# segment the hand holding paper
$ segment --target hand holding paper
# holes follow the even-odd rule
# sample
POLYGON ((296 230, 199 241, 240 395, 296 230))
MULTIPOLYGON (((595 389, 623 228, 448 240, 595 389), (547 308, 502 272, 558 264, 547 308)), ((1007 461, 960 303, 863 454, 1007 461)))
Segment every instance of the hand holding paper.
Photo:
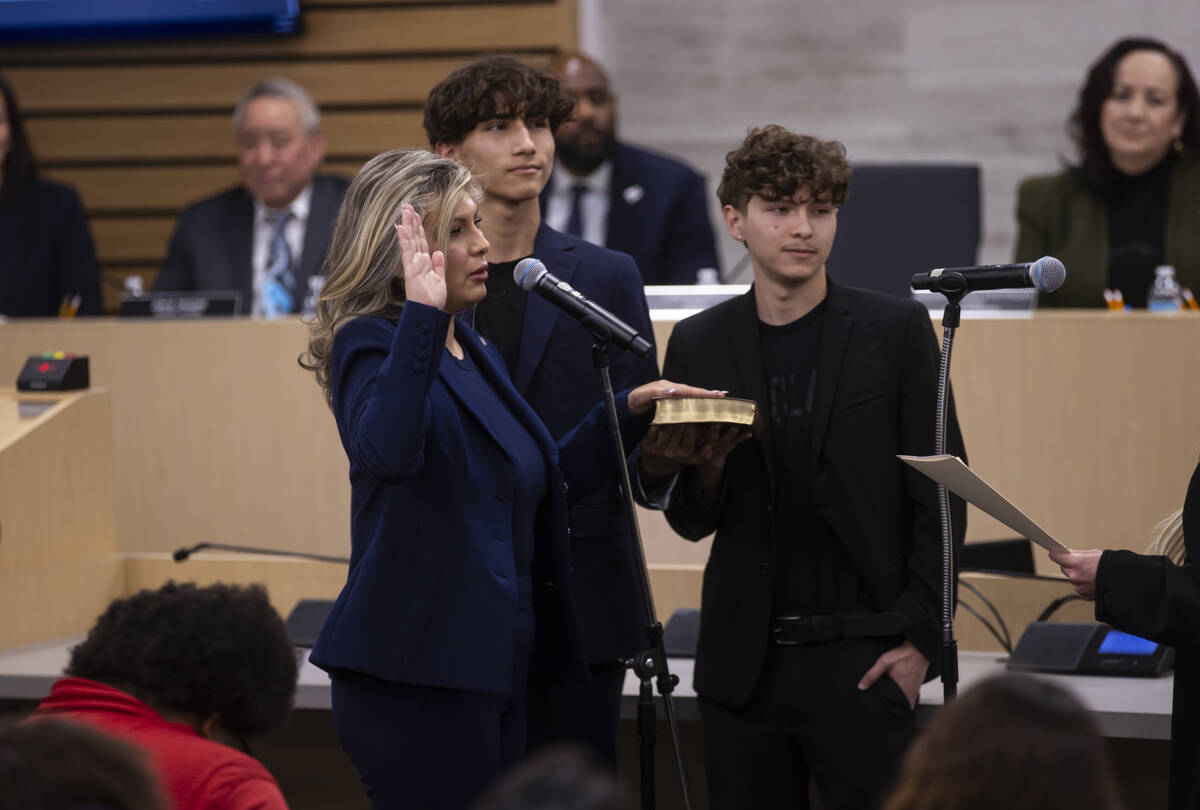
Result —
POLYGON ((1005 525, 1049 551, 1071 551, 1054 538, 1032 520, 980 478, 957 457, 951 455, 917 456, 898 455, 899 459, 980 509, 1005 525))

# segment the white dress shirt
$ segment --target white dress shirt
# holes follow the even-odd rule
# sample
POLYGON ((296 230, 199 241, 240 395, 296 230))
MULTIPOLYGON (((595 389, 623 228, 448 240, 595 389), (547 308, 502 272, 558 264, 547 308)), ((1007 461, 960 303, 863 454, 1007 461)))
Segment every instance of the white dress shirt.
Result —
MULTIPOLYGON (((293 274, 300 267, 305 233, 310 210, 313 189, 311 183, 284 209, 271 209, 259 200, 254 200, 254 219, 252 248, 253 298, 251 314, 263 316, 262 289, 266 279, 268 253, 276 221, 289 210, 294 217, 284 226, 284 235, 291 253, 293 274)), ((304 293, 302 289, 295 292, 300 295, 304 293)))
POLYGON ((613 167, 611 161, 606 161, 587 177, 577 177, 570 172, 557 160, 551 176, 544 215, 547 226, 565 234, 570 219, 574 186, 584 184, 587 188, 580 200, 582 233, 582 239, 604 247, 607 233, 607 221, 610 205, 610 191, 613 167))

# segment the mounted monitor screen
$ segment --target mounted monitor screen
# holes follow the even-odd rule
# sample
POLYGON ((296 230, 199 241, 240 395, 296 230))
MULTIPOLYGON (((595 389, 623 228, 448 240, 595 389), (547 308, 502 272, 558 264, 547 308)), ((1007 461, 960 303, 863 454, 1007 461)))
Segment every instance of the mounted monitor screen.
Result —
POLYGON ((57 40, 95 40, 147 36, 187 36, 239 33, 295 33, 299 28, 299 0, 103 0, 0 0, 0 41, 57 40))

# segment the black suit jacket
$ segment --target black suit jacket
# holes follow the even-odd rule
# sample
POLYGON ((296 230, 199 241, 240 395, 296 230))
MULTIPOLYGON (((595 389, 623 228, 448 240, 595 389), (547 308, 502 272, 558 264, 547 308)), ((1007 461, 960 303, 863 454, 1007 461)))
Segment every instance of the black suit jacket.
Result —
MULTIPOLYGON (((843 545, 877 611, 902 613, 910 622, 905 634, 937 670, 940 642, 940 525, 935 484, 896 459, 896 455, 933 453, 938 350, 927 310, 919 304, 880 293, 839 286, 830 281, 820 340, 813 412, 812 456, 801 461, 811 466, 814 505, 835 539, 843 545)), ((741 706, 751 697, 766 655, 772 610, 777 475, 769 421, 764 420, 758 435, 734 449, 727 459, 721 495, 713 505, 702 502, 693 468, 685 469, 665 514, 669 522, 684 538, 695 540, 716 532, 704 579, 695 682, 697 693, 727 706, 741 706)), ((754 290, 680 322, 671 335, 664 363, 664 377, 765 403, 767 395, 754 290)), ((947 451, 963 456, 962 439, 951 402, 947 422, 947 451)), ((965 504, 952 500, 955 547, 965 535, 965 504)))
POLYGON ((695 284, 697 270, 706 267, 719 269, 703 177, 686 164, 659 154, 618 142, 615 146, 605 247, 629 254, 639 268, 644 284, 695 284))
MULTIPOLYGON (((573 506, 570 513, 576 604, 585 651, 589 662, 613 661, 646 648, 641 597, 629 555, 629 534, 617 487, 614 455, 595 458, 593 463, 613 469, 607 483, 573 506)), ((592 336, 578 321, 537 295, 528 296, 512 383, 558 440, 576 425, 603 397, 602 377, 592 364, 592 336)), ((558 232, 542 224, 535 239, 534 253, 552 273, 631 325, 653 344, 653 332, 638 270, 629 257, 558 232)), ((658 378, 656 353, 644 359, 612 347, 610 375, 615 392, 658 378)))
POLYGON ((92 238, 80 199, 71 187, 36 179, 20 199, 0 205, 0 313, 9 317, 55 317, 64 301, 79 294, 81 301, 77 315, 99 315, 101 310, 100 274, 92 238))
POLYGON ((1139 555, 1129 551, 1104 551, 1096 575, 1096 618, 1128 632, 1176 648, 1172 720, 1170 780, 1168 807, 1172 810, 1193 810, 1200 805, 1200 574, 1195 563, 1200 557, 1200 469, 1199 465, 1192 477, 1185 500, 1183 515, 1183 531, 1188 560, 1178 567, 1164 557, 1139 555))
MULTIPOLYGON (((253 280, 252 257, 254 211, 252 198, 240 185, 193 204, 182 211, 170 241, 167 259, 152 288, 157 291, 236 290, 241 292, 241 313, 251 313, 253 299, 253 280)), ((338 211, 349 182, 345 178, 329 175, 319 175, 313 179, 313 190, 297 282, 299 290, 306 290, 309 276, 320 273, 338 211)))

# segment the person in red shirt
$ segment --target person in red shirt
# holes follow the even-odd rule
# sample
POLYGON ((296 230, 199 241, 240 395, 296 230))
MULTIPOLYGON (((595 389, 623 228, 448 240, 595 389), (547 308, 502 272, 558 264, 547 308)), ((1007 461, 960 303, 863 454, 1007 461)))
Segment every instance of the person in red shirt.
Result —
POLYGON ((291 707, 297 676, 297 661, 284 624, 261 586, 169 584, 112 602, 82 643, 74 648, 65 673, 35 710, 34 718, 56 716, 81 721, 145 749, 174 810, 287 810, 278 784, 266 768, 246 752, 245 735, 264 733, 282 724, 291 707))

